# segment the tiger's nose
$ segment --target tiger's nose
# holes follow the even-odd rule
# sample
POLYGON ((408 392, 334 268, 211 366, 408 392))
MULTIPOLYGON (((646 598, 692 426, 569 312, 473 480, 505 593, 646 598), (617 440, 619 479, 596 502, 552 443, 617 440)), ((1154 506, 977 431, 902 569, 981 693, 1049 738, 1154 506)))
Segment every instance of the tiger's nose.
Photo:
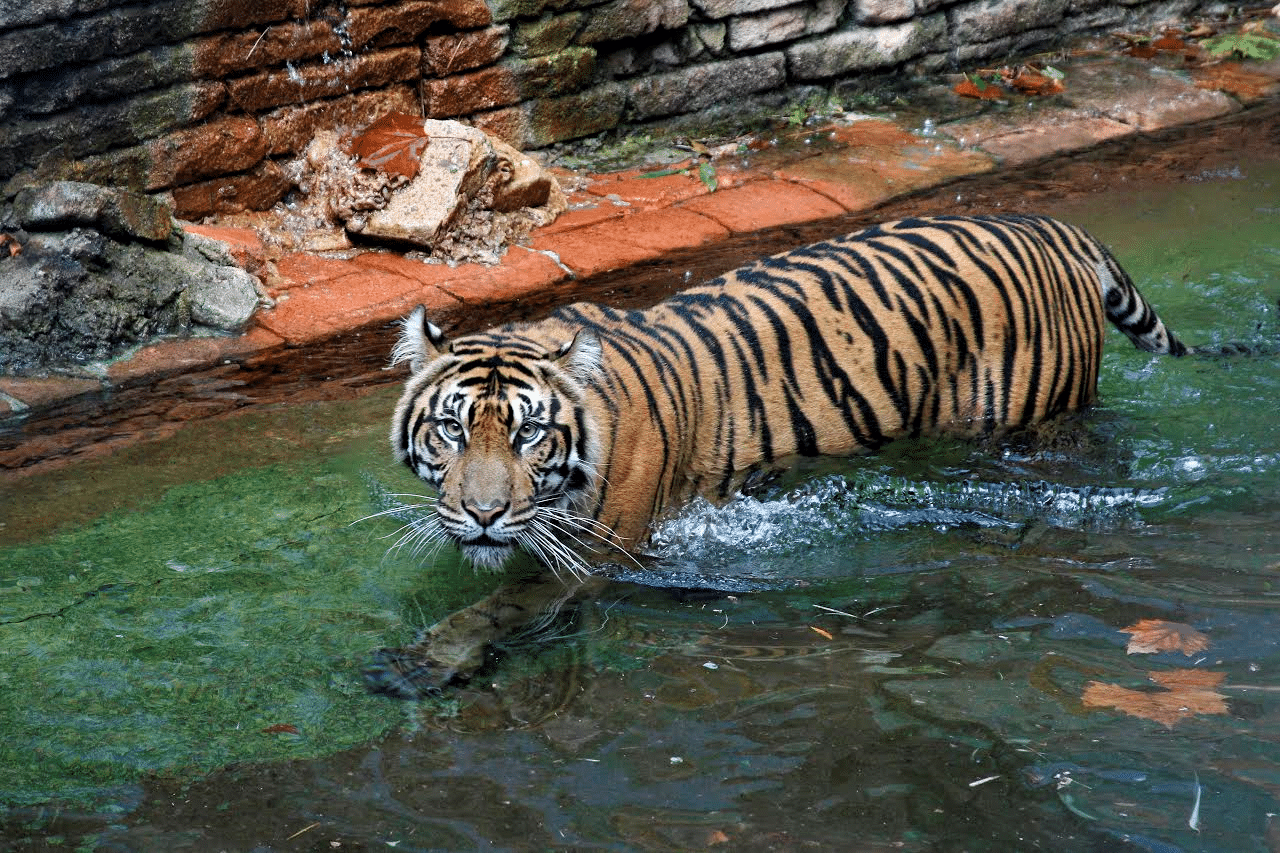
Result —
POLYGON ((464 502, 463 508, 481 527, 488 528, 494 525, 505 513, 510 505, 506 502, 495 502, 483 504, 464 502))

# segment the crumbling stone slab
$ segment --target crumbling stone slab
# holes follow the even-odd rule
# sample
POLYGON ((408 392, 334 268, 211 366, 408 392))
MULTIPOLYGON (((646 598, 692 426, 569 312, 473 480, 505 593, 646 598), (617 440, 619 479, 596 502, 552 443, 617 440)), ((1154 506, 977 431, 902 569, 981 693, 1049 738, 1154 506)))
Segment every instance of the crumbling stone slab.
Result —
POLYGON ((483 131, 453 122, 426 120, 423 124, 429 141, 421 153, 419 173, 410 183, 393 194, 384 208, 369 213, 358 232, 365 236, 423 247, 433 247, 461 215, 468 201, 485 181, 496 160, 494 149, 483 131))
POLYGON ((1135 133, 1136 129, 1132 126, 1079 109, 1057 109, 1017 115, 1006 112, 958 121, 943 126, 938 129, 965 147, 976 147, 998 158, 1006 165, 1019 165, 1055 155, 1092 147, 1108 140, 1135 133))
POLYGON ((1079 108, 1092 110, 1113 120, 1147 131, 1205 120, 1238 111, 1240 104, 1221 92, 1198 88, 1183 75, 1134 59, 1121 58, 1071 65, 1066 100, 1079 108))

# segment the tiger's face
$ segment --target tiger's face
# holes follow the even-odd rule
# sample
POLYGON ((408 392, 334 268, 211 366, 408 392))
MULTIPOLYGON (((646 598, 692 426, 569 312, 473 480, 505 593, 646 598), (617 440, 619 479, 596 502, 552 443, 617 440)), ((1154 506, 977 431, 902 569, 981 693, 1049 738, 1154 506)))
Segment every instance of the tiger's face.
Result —
POLYGON ((584 523, 577 510, 593 490, 597 450, 593 424, 583 403, 583 388, 599 368, 600 345, 593 334, 584 331, 554 351, 518 334, 484 334, 461 338, 445 345, 440 330, 427 322, 421 306, 407 318, 392 361, 410 360, 412 373, 393 419, 391 442, 396 456, 438 492, 435 508, 440 534, 457 544, 465 557, 478 567, 496 569, 520 546, 552 565, 573 568, 577 565, 560 540, 584 523))

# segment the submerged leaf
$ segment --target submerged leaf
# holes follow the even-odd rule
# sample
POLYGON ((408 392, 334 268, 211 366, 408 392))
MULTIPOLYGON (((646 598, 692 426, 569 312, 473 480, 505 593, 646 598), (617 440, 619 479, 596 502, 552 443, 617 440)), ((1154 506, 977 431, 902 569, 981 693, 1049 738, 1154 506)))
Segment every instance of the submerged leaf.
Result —
POLYGON ((1213 689, 1222 681, 1225 674, 1201 670, 1172 670, 1165 672, 1150 673, 1149 678, 1163 689, 1157 690, 1136 690, 1093 680, 1087 684, 1082 695, 1083 706, 1091 708, 1111 707, 1132 716, 1155 721, 1169 727, 1191 716, 1228 713, 1225 696, 1213 689))
POLYGON ((1210 644, 1207 636, 1186 624, 1153 619, 1145 619, 1121 630, 1132 635, 1126 650, 1128 654, 1153 654, 1166 651, 1177 651, 1189 656, 1206 650, 1210 644))

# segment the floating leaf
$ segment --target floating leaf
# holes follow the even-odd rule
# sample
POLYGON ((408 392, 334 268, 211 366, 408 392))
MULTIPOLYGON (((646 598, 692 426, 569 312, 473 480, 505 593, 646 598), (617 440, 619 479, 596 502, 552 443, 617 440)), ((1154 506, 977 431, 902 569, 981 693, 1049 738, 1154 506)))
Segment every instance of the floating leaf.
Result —
POLYGON ((300 734, 299 729, 293 724, 282 723, 269 726, 262 729, 262 733, 273 734, 291 734, 296 735, 300 734))
POLYGON ((1152 654, 1168 651, 1177 651, 1189 656, 1206 650, 1210 644, 1206 635, 1185 624, 1153 619, 1145 619, 1121 630, 1132 635, 1126 650, 1128 654, 1152 654))
POLYGON ((953 87, 953 91, 962 96, 983 99, 998 99, 1005 94, 1002 88, 976 75, 966 75, 965 79, 953 87))
POLYGON ((1110 707, 1133 716, 1158 722, 1169 727, 1186 718, 1201 715, 1228 713, 1226 697, 1214 690, 1223 681, 1224 673, 1181 669, 1162 672, 1150 673, 1148 677, 1162 689, 1154 690, 1136 690, 1093 680, 1086 685, 1082 697, 1083 706, 1093 708, 1110 707))
POLYGON ((423 118, 393 112, 377 120, 351 142, 350 153, 358 158, 358 165, 364 168, 380 169, 390 174, 402 175, 411 180, 416 176, 419 170, 421 154, 431 142, 425 131, 423 118))
POLYGON ((1060 79, 1056 79, 1032 69, 1024 68, 1008 81, 1009 85, 1016 90, 1024 94, 1042 96, 1060 93, 1065 89, 1060 79))

